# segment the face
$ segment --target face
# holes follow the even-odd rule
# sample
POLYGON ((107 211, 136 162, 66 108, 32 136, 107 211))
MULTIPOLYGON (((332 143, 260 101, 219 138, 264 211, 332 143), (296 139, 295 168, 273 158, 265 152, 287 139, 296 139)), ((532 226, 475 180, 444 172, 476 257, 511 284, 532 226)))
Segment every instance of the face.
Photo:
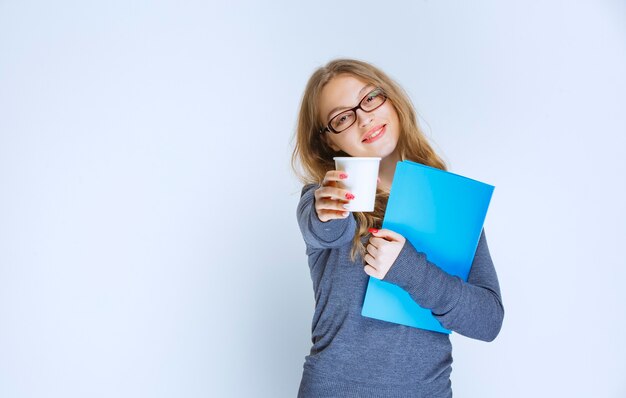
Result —
MULTIPOLYGON (((354 157, 381 157, 383 161, 387 158, 392 160, 396 158, 396 149, 399 137, 399 122, 397 113, 391 102, 387 100, 380 107, 368 113, 359 108, 356 112, 356 120, 351 126, 338 134, 328 131, 322 133, 324 141, 335 151, 342 151, 354 157), (372 137, 377 132, 378 136, 372 137)), ((332 118, 346 110, 357 106, 361 100, 376 87, 351 75, 338 75, 328 82, 321 92, 319 107, 324 125, 328 124, 332 118)))

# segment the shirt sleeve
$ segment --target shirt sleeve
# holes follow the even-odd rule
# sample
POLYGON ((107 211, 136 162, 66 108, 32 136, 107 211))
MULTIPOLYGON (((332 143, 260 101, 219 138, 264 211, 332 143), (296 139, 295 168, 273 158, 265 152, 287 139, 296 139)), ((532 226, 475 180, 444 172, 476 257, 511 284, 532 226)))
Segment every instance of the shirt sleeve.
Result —
POLYGON ((315 201, 314 192, 321 186, 316 184, 310 184, 303 187, 300 200, 297 209, 297 215, 298 223, 307 247, 311 249, 323 249, 339 247, 351 242, 354 237, 356 226, 356 220, 351 212, 346 219, 333 219, 323 223, 318 217, 315 208, 315 201))
POLYGON ((428 308, 444 327, 468 337, 486 341, 493 341, 501 329, 504 313, 497 275, 488 248, 484 230, 482 230, 467 282, 456 276, 450 275, 428 260, 425 254, 417 251, 411 243, 407 240, 395 262, 385 276, 384 280, 399 286, 409 293, 413 300, 423 308, 428 308))

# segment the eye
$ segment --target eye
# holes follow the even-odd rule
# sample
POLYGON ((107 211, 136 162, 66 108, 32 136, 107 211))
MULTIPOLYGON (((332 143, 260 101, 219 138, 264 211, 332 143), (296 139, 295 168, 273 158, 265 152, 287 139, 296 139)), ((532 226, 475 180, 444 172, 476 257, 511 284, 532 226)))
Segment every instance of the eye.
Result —
POLYGON ((374 99, 381 94, 380 90, 375 90, 371 92, 366 99, 367 102, 370 102, 374 100, 374 99))
POLYGON ((334 118, 333 118, 331 122, 331 123, 335 129, 340 128, 343 126, 348 126, 352 124, 354 119, 354 113, 350 111, 339 114, 334 118))

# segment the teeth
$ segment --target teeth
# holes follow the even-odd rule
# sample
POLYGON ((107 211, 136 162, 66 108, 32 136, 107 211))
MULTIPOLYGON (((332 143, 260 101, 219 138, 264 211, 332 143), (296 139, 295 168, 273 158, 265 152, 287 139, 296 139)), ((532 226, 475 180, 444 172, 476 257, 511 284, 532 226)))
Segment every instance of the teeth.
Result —
POLYGON ((365 139, 368 140, 369 140, 377 136, 381 133, 382 129, 382 128, 380 129, 376 132, 367 138, 365 139))

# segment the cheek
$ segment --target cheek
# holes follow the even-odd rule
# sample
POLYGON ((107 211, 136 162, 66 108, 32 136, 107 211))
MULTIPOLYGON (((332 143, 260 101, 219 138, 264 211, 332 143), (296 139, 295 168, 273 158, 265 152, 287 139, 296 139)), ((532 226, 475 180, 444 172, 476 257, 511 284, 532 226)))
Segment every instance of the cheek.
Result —
POLYGON ((387 120, 391 121, 396 124, 398 123, 399 119, 396 111, 392 104, 388 102, 388 103, 384 104, 384 116, 387 120))
POLYGON ((393 129, 394 134, 396 137, 399 136, 399 131, 401 127, 400 124, 399 119, 396 113, 392 111, 388 116, 387 120, 392 123, 394 128, 393 129))

